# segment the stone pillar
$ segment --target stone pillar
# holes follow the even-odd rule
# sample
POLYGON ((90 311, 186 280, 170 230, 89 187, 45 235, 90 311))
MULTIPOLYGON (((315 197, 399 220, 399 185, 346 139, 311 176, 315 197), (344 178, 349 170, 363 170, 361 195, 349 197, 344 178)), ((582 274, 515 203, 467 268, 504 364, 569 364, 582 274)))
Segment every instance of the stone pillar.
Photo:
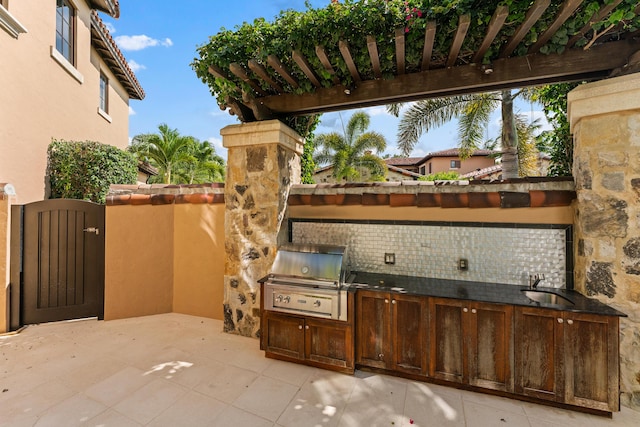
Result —
POLYGON ((247 336, 260 336, 260 296, 258 280, 267 274, 272 266, 279 241, 279 233, 284 219, 287 199, 291 185, 301 182, 300 157, 303 151, 303 139, 296 132, 277 120, 227 126, 221 130, 224 147, 228 148, 228 157, 225 190, 225 250, 226 254, 224 288, 224 331, 247 336))
POLYGON ((574 140, 574 173, 578 201, 575 222, 576 251, 575 256, 575 289, 617 308, 629 316, 621 319, 620 351, 621 355, 621 381, 622 401, 624 405, 640 408, 640 308, 640 72, 580 86, 568 94, 569 117, 574 140))
POLYGON ((9 331, 10 327, 9 311, 10 305, 9 294, 10 274, 10 266, 11 214, 11 206, 15 201, 15 191, 12 185, 8 184, 0 183, 0 334, 9 331))

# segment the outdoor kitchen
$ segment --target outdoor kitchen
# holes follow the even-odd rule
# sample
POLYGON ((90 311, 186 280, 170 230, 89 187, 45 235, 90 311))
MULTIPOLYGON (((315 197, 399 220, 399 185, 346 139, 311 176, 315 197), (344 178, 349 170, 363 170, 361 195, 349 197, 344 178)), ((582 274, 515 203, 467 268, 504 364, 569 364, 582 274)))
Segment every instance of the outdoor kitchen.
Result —
MULTIPOLYGON (((398 214, 395 219, 329 218, 324 214, 314 218, 312 212, 333 207, 335 217, 343 206, 331 206, 331 196, 355 189, 296 186, 292 190, 287 228, 288 243, 281 245, 269 275, 262 280, 262 319, 261 346, 266 356, 352 374, 357 369, 388 374, 606 415, 619 410, 619 318, 626 314, 573 290, 573 229, 559 215, 556 224, 540 214, 525 222, 505 222, 509 194, 502 193, 502 213, 483 221, 409 220, 398 214)), ((417 193, 439 189, 413 186, 417 193)), ((556 198, 553 209, 563 205, 556 198)))

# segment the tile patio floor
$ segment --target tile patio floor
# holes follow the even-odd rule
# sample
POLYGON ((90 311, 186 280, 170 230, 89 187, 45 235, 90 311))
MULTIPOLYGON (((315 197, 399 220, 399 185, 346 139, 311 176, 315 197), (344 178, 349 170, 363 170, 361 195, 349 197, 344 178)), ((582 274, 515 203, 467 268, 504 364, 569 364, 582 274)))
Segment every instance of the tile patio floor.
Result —
POLYGON ((261 351, 257 340, 223 333, 221 321, 176 314, 167 314, 107 322, 94 320, 54 323, 30 326, 17 335, 0 337, 0 426, 172 426, 278 427, 353 426, 435 426, 561 427, 568 426, 640 426, 640 413, 626 408, 609 419, 381 375, 358 372, 353 376, 267 359, 261 351))

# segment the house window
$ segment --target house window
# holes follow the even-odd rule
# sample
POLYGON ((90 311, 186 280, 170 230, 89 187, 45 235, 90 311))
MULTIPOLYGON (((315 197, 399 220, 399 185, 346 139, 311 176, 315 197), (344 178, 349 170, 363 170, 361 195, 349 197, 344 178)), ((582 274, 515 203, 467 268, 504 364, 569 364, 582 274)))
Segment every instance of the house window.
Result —
POLYGON ((418 172, 422 175, 425 175, 426 170, 425 166, 421 166, 420 168, 420 172, 418 172))
POLYGON ((75 20, 75 10, 69 1, 70 0, 57 0, 56 17, 56 49, 69 63, 74 64, 74 36, 75 30, 74 26, 75 20))
POLYGON ((431 174, 432 174, 432 165, 431 161, 428 165, 428 173, 431 174))
POLYGON ((450 165, 450 169, 459 169, 461 165, 461 161, 459 160, 451 160, 450 165))
POLYGON ((99 107, 103 112, 108 113, 108 87, 109 89, 108 79, 105 74, 101 72, 100 75, 100 102, 99 107))

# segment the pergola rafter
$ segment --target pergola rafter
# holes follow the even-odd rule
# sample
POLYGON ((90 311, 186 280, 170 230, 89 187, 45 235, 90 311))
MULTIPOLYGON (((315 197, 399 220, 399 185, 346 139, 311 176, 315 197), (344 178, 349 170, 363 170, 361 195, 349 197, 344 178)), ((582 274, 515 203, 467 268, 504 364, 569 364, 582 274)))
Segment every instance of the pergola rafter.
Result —
POLYGON ((584 4, 584 0, 567 0, 551 8, 551 0, 535 0, 516 28, 508 28, 510 9, 499 4, 479 37, 468 37, 469 30, 478 25, 469 14, 460 15, 446 52, 435 50, 440 24, 433 19, 425 23, 419 51, 423 55, 409 65, 407 28, 398 28, 391 34, 363 34, 361 40, 339 39, 336 46, 329 46, 326 40, 317 40, 314 58, 308 57, 299 49, 292 49, 289 58, 266 53, 266 60, 250 59, 246 64, 234 62, 225 70, 211 62, 207 69, 216 78, 224 79, 235 95, 228 96, 221 104, 221 108, 227 107, 243 121, 250 121, 289 117, 316 113, 453 95, 567 81, 602 79, 625 68, 633 70, 630 58, 637 58, 640 46, 636 30, 625 33, 623 28, 612 26, 594 32, 592 27, 615 11, 622 0, 601 6, 586 25, 570 37, 562 52, 548 54, 547 45, 584 4), (390 58, 381 56, 380 42, 394 47, 393 76, 386 74, 382 63, 390 58), (534 26, 542 18, 549 23, 541 34, 531 37, 534 26), (586 49, 576 44, 586 38, 586 49), (313 91, 303 90, 310 81, 313 91), (615 33, 615 37, 608 37, 607 33, 615 33), (363 54, 367 61, 362 63, 363 54))

